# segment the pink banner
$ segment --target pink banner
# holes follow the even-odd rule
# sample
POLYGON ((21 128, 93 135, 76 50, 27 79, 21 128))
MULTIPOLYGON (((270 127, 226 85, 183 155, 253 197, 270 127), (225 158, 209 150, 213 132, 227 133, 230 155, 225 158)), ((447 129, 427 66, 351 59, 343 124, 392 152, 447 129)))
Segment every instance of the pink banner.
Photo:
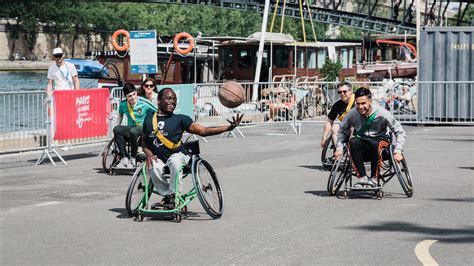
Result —
POLYGON ((54 140, 65 140, 85 138, 98 137, 107 135, 108 129, 108 114, 110 111, 110 102, 109 97, 110 93, 108 89, 102 89, 63 90, 59 91, 55 91, 53 95, 54 99, 55 115, 55 129, 54 140))

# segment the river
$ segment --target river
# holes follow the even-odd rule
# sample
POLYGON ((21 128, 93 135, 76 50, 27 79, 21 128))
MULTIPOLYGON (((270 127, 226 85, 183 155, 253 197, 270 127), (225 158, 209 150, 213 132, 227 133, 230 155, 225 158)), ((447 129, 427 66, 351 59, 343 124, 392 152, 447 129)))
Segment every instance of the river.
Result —
MULTIPOLYGON (((0 71, 0 92, 27 91, 45 91, 47 84, 47 71, 0 71)), ((97 79, 89 79, 81 78, 80 80, 81 88, 97 88, 97 79)))

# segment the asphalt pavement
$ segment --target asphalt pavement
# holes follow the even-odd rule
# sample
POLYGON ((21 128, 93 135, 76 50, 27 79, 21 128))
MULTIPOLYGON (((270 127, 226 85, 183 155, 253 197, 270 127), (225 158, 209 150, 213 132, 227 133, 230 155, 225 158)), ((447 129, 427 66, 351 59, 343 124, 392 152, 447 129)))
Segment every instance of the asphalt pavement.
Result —
POLYGON ((38 153, 0 156, 0 265, 96 264, 115 265, 153 264, 159 265, 419 265, 433 261, 441 265, 473 265, 474 254, 474 127, 427 127, 405 126, 408 136, 404 153, 414 180, 414 196, 407 199, 396 179, 389 182, 385 188, 385 198, 377 200, 367 193, 353 193, 348 200, 329 196, 325 189, 329 172, 323 170, 320 160, 322 123, 304 123, 301 135, 285 134, 286 126, 274 124, 256 127, 241 127, 246 138, 209 138, 207 143, 201 141, 201 155, 210 162, 216 171, 224 193, 225 209, 221 219, 213 220, 205 212, 197 199, 189 207, 190 214, 180 224, 161 216, 146 217, 143 222, 136 222, 126 215, 124 201, 131 174, 121 173, 111 176, 102 171, 99 156, 102 146, 75 147, 68 151, 59 151, 69 164, 54 167, 50 163, 34 166, 38 153))

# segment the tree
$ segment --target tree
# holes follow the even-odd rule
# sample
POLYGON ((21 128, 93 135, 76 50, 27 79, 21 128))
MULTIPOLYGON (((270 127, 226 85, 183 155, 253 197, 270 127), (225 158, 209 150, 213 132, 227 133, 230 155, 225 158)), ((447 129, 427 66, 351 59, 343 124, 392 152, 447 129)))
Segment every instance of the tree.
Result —
POLYGON ((339 76, 340 72, 342 68, 342 64, 338 61, 333 61, 329 59, 326 59, 325 63, 321 69, 320 70, 321 77, 325 78, 325 81, 331 82, 336 81, 339 76))

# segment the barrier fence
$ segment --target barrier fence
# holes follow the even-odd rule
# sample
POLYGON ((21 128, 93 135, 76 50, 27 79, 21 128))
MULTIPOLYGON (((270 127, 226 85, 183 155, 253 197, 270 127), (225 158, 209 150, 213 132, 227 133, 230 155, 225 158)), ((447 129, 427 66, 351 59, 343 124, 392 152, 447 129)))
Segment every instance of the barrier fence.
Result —
MULTIPOLYGON (((294 80, 285 79, 268 83, 241 83, 246 93, 246 98, 243 104, 233 109, 226 108, 219 102, 218 93, 222 83, 198 84, 193 85, 193 115, 194 121, 208 125, 222 124, 237 113, 244 113, 243 125, 257 125, 262 126, 278 123, 288 124, 287 132, 300 133, 303 123, 319 121, 324 120, 332 104, 340 98, 337 92, 336 83, 321 81, 314 77, 301 77, 294 80)), ((400 83, 390 82, 351 82, 354 90, 359 87, 368 87, 372 92, 373 100, 386 108, 403 124, 421 124, 474 125, 474 81, 469 81, 451 82, 424 82, 400 83)), ((53 151, 59 147, 101 142, 110 139, 118 112, 118 106, 123 97, 121 88, 114 88, 106 98, 102 98, 100 105, 110 107, 104 114, 102 126, 107 123, 106 133, 94 134, 85 137, 55 138, 53 128, 49 131, 47 126, 52 124, 48 116, 48 110, 44 103, 47 99, 45 92, 40 91, 26 92, 0 92, 0 110, 2 111, 0 123, 0 154, 33 150, 53 151)), ((69 132, 75 132, 74 123, 66 124, 63 129, 69 132)), ((91 107, 79 107, 74 103, 75 114, 91 107)), ((86 92, 91 90, 81 90, 76 92, 86 92)), ((239 135, 244 136, 239 129, 239 135)), ((74 118, 66 118, 67 121, 74 118)))

